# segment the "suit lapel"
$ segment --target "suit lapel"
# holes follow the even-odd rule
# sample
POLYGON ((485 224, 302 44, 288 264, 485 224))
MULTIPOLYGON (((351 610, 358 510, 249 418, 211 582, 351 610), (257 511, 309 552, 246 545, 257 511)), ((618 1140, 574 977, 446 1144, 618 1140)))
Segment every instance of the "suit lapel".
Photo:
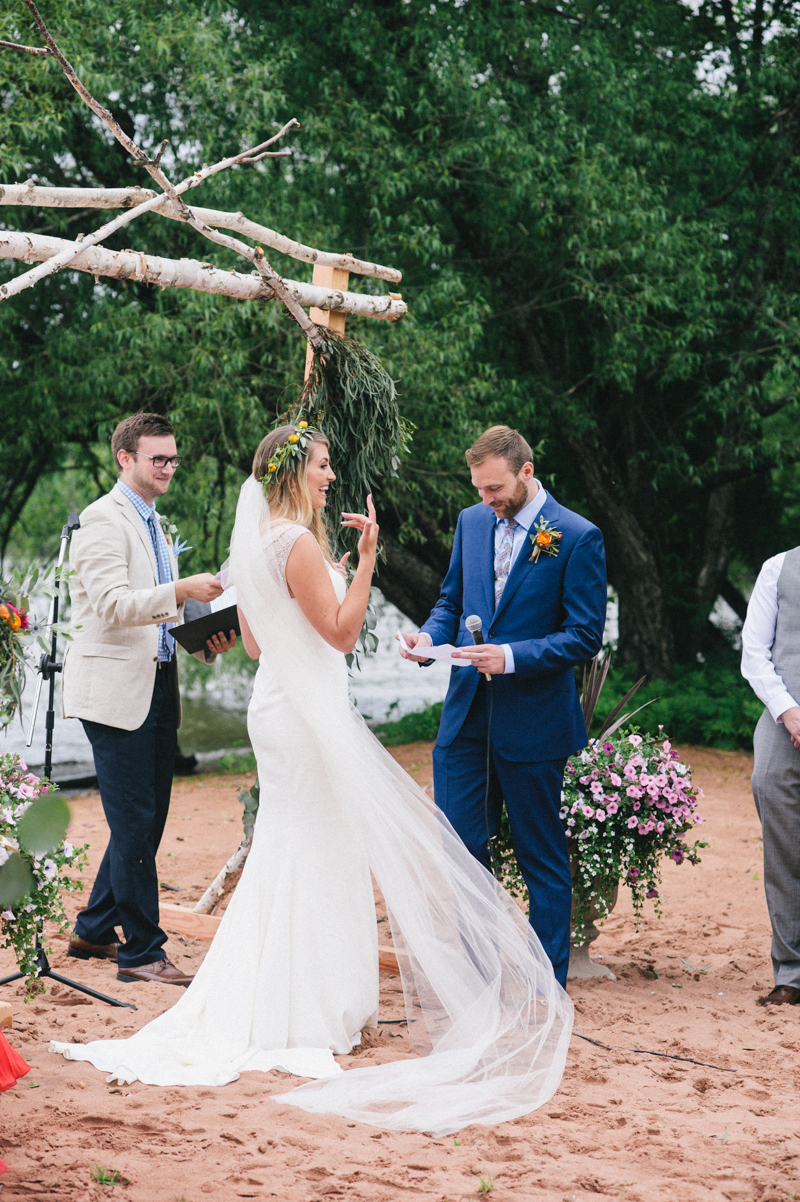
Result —
POLYGON ((490 615, 494 613, 495 606, 494 597, 495 520, 493 511, 487 506, 482 516, 484 524, 480 542, 481 568, 481 578, 484 589, 486 604, 486 612, 490 615))
POLYGON ((158 585, 158 571, 154 549, 147 527, 132 503, 120 491, 115 488, 112 492, 115 501, 120 507, 123 515, 133 527, 145 548, 150 560, 154 576, 154 583, 158 585))
MULTIPOLYGON (((511 600, 521 584, 531 571, 535 571, 538 563, 531 563, 530 558, 533 548, 529 538, 530 530, 524 544, 512 568, 495 614, 495 619, 511 600)), ((535 521, 543 519, 551 523, 555 523, 561 510, 557 502, 549 494, 535 521)))

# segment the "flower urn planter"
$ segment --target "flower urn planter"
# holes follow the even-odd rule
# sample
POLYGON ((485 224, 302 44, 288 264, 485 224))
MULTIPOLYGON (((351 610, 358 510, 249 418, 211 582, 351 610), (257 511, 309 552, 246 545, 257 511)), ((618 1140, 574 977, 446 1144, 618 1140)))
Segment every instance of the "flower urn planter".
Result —
MULTIPOLYGON (((601 934, 595 925, 595 920, 606 915, 601 913, 596 904, 593 903, 581 932, 582 941, 577 945, 572 933, 574 929, 571 922, 570 956, 567 977, 573 979, 608 978, 616 981, 616 976, 608 967, 591 959, 589 955, 590 944, 601 934)), ((616 904, 620 885, 617 884, 608 900, 609 914, 616 904)), ((573 853, 570 857, 570 867, 573 880, 577 871, 577 858, 573 853)), ((574 918, 576 907, 573 898, 572 917, 574 918)))

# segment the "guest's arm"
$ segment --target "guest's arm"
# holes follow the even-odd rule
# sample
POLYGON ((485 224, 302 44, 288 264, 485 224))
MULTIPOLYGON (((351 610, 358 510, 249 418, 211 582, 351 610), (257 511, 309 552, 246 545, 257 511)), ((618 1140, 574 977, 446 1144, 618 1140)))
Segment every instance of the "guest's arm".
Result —
POLYGON ((73 535, 70 553, 70 563, 86 592, 90 604, 100 619, 110 626, 140 626, 178 620, 179 603, 174 582, 145 589, 132 589, 130 585, 126 541, 119 523, 112 522, 96 512, 82 518, 82 525, 73 535))
POLYGON ((790 724, 794 718, 790 711, 798 708, 798 704, 786 687, 772 660, 772 654, 778 610, 777 585, 785 557, 785 552, 765 560, 757 579, 748 606, 742 633, 742 650, 741 671, 753 690, 768 710, 776 723, 783 721, 792 734, 790 724))

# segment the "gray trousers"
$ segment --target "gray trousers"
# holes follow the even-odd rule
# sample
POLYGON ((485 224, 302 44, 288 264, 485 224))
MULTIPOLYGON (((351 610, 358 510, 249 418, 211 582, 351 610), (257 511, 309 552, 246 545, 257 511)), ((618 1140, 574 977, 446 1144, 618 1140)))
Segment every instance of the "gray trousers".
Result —
POLYGON ((771 951, 775 984, 800 987, 800 751, 794 747, 784 725, 776 723, 766 709, 755 729, 754 741, 755 759, 752 781, 753 793, 763 832, 765 893, 773 932, 771 951))

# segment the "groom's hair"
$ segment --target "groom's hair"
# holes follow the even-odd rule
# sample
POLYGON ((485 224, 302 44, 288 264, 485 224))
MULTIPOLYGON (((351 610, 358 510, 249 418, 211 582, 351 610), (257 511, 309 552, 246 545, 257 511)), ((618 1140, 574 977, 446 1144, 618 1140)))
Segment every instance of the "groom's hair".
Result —
POLYGON ((121 421, 116 427, 112 435, 111 444, 112 453, 118 473, 122 470, 118 460, 118 453, 121 449, 133 454, 138 448, 139 439, 143 436, 174 436, 174 428, 167 418, 161 415, 149 412, 139 412, 121 421))
POLYGON ((518 475, 525 463, 529 462, 533 463, 533 452, 529 444, 518 431, 503 425, 496 425, 485 431, 464 454, 469 468, 483 463, 486 459, 499 456, 505 458, 514 474, 518 475))

